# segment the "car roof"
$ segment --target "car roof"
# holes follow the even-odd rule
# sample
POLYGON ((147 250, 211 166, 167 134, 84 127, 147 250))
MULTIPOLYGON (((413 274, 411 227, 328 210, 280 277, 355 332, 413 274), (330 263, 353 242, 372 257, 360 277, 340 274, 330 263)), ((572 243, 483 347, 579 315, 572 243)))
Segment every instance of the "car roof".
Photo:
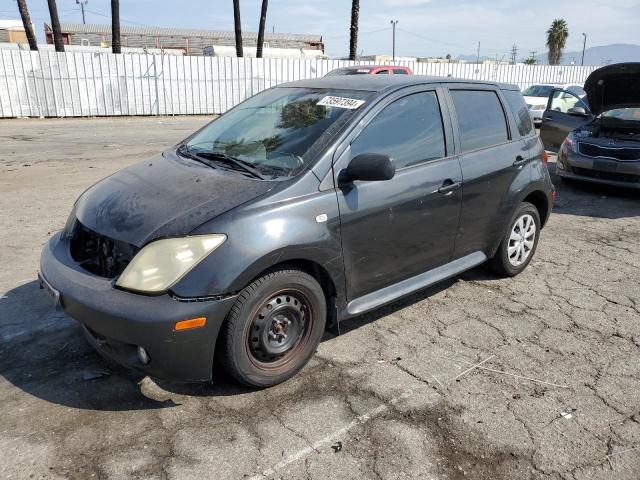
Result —
POLYGON ((404 75, 377 76, 373 75, 354 75, 352 76, 333 76, 302 80, 280 84, 276 87, 289 87, 312 88, 316 89, 325 88, 352 90, 360 90, 380 93, 393 90, 404 87, 418 85, 446 83, 458 83, 493 86, 507 90, 519 90, 519 88, 515 85, 484 81, 447 77, 412 75, 408 76, 404 75))

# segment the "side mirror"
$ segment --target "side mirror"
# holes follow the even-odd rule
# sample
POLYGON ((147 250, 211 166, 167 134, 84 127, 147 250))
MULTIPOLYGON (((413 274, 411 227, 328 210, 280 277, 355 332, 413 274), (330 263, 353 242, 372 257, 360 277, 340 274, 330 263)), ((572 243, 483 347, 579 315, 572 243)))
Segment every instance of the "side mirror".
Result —
POLYGON ((584 107, 576 106, 578 107, 573 107, 569 109, 568 109, 567 113, 573 116, 588 117, 589 115, 585 108, 584 107))
POLYGON ((372 153, 364 153, 358 155, 352 159, 346 169, 341 172, 341 180, 345 182, 351 182, 356 180, 373 181, 380 181, 389 180, 393 178, 395 174, 395 166, 392 160, 388 155, 372 153))

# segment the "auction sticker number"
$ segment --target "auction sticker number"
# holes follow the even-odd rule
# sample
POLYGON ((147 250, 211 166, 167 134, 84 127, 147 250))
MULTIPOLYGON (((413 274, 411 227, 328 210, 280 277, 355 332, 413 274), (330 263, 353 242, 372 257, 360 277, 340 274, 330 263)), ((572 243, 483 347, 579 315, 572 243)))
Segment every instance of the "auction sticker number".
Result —
POLYGON ((361 100, 343 97, 333 96, 326 96, 320 100, 316 105, 350 109, 356 109, 366 102, 361 100))

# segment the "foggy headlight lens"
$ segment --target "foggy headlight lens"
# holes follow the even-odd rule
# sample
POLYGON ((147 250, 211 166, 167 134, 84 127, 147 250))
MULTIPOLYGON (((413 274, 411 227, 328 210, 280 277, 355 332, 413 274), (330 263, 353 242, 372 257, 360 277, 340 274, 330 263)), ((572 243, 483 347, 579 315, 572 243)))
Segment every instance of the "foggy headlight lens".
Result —
POLYGON ((164 239, 155 241, 142 248, 128 265, 116 282, 117 286, 127 289, 143 292, 156 293, 165 291, 176 283, 210 253, 220 246, 226 239, 226 235, 221 234, 206 235, 164 239))

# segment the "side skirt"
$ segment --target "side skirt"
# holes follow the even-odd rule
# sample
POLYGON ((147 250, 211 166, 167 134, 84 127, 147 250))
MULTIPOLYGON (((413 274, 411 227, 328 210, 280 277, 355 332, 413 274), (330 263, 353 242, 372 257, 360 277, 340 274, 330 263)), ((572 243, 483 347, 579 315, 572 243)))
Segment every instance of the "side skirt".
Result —
POLYGON ((441 266, 397 283, 357 298, 349 302, 345 311, 341 312, 340 320, 361 314, 396 300, 402 297, 468 270, 485 262, 488 258, 483 252, 477 251, 441 266))

